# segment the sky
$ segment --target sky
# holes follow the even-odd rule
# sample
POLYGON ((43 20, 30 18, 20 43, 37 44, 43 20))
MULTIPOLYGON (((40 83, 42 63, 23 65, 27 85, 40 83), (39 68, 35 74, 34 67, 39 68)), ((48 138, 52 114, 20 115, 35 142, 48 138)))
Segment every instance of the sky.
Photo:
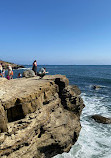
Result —
POLYGON ((37 64, 60 65, 111 65, 111 0, 0 0, 0 58, 1 60, 13 62, 19 64, 32 64, 34 60, 37 60, 37 64))

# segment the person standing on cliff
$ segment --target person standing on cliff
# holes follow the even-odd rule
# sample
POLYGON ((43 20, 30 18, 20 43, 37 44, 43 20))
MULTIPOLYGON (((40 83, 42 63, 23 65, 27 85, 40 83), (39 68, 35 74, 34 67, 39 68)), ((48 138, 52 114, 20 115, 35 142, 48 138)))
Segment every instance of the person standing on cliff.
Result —
POLYGON ((10 79, 13 78, 13 73, 11 65, 8 65, 8 75, 10 79))
POLYGON ((36 59, 33 63, 32 69, 34 72, 36 76, 37 74, 37 62, 36 59))

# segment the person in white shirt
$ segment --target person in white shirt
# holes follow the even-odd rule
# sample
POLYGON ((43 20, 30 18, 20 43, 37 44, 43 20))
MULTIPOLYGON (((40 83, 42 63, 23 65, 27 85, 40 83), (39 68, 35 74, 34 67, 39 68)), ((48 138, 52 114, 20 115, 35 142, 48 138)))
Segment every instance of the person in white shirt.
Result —
POLYGON ((5 69, 3 69, 2 72, 3 77, 5 77, 5 69))
POLYGON ((40 79, 44 77, 46 73, 50 73, 48 72, 46 72, 46 67, 45 69, 44 67, 40 69, 37 75, 40 76, 40 79))
POLYGON ((11 65, 8 65, 8 75, 10 78, 11 79, 13 75, 12 74, 12 69, 11 65))

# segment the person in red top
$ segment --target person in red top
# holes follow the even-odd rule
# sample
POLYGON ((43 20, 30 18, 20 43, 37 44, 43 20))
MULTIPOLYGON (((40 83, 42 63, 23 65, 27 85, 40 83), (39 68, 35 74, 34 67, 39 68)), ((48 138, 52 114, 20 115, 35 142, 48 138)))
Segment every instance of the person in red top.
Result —
POLYGON ((33 63, 33 65, 32 69, 35 73, 36 76, 37 74, 37 63, 36 59, 33 63))

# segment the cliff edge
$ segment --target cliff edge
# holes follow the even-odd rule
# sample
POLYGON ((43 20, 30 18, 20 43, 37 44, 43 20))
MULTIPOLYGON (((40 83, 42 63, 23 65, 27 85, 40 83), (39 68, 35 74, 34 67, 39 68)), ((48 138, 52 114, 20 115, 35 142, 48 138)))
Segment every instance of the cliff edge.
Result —
POLYGON ((80 121, 80 117, 82 110, 84 106, 83 102, 80 96, 80 91, 77 86, 70 86, 68 80, 65 76, 59 75, 52 75, 54 76, 46 75, 41 81, 38 77, 28 78, 23 78, 11 80, 4 80, 0 78, 0 157, 3 158, 46 158, 50 158, 53 156, 63 152, 68 152, 73 144, 77 141, 81 127, 80 121))

